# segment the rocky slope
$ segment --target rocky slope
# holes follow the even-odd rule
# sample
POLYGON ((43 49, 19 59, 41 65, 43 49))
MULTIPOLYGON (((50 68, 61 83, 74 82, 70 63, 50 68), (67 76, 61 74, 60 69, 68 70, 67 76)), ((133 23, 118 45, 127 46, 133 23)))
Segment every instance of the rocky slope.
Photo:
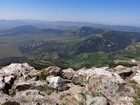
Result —
POLYGON ((47 68, 45 68, 41 70, 36 70, 32 67, 26 63, 14 63, 0 69, 0 105, 139 105, 140 101, 139 99, 140 97, 140 66, 135 66, 130 68, 122 66, 121 65, 114 68, 103 67, 101 68, 93 68, 87 69, 85 68, 75 71, 71 68, 63 70, 60 68, 55 66, 51 66, 47 68))

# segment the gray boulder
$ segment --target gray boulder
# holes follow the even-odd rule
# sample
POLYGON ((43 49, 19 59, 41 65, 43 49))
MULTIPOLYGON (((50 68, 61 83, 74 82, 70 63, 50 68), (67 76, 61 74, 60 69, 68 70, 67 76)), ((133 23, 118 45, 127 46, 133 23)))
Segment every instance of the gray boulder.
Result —
POLYGON ((24 91, 19 91, 13 98, 13 100, 18 100, 19 101, 21 105, 57 105, 57 103, 53 100, 47 96, 46 97, 46 93, 42 92, 41 92, 38 90, 28 90, 24 91))
POLYGON ((86 81, 86 76, 82 75, 76 75, 75 76, 74 75, 72 79, 72 83, 75 83, 73 84, 84 86, 84 85, 86 81))
POLYGON ((67 83, 65 82, 68 82, 64 79, 58 76, 54 77, 55 76, 49 76, 45 79, 49 82, 49 86, 59 91, 63 91, 69 89, 69 87, 67 83))
POLYGON ((119 97, 125 95, 132 95, 128 93, 131 93, 129 92, 134 93, 133 89, 131 88, 127 88, 125 81, 117 74, 116 73, 112 73, 106 70, 102 69, 94 69, 91 76, 89 76, 87 81, 88 81, 86 86, 88 90, 93 92, 94 93, 100 93, 104 95, 107 99, 114 103, 117 102, 119 97))
POLYGON ((115 103, 113 104, 116 105, 133 105, 134 98, 126 96, 124 97, 119 97, 118 101, 115 103))
POLYGON ((9 95, 5 94, 1 91, 0 92, 0 105, 1 105, 5 102, 12 99, 11 98, 9 95))
POLYGON ((73 69, 69 68, 70 69, 66 69, 62 70, 62 76, 61 74, 62 78, 63 78, 71 80, 75 75, 75 71, 73 69))
POLYGON ((48 73, 48 75, 55 75, 53 76, 61 75, 62 71, 62 69, 56 66, 51 66, 47 68, 44 68, 43 71, 46 71, 44 72, 48 73))
POLYGON ((23 64, 17 63, 13 63, 8 66, 2 68, 1 70, 4 71, 5 74, 8 75, 14 75, 18 77, 24 76, 30 72, 30 71, 34 69, 34 68, 30 66, 26 63, 21 63, 23 64))
POLYGON ((90 96, 88 96, 86 101, 86 105, 107 105, 107 99, 101 96, 95 97, 94 98, 90 96))
POLYGON ((140 71, 136 73, 131 79, 132 80, 136 82, 138 84, 140 84, 140 71))

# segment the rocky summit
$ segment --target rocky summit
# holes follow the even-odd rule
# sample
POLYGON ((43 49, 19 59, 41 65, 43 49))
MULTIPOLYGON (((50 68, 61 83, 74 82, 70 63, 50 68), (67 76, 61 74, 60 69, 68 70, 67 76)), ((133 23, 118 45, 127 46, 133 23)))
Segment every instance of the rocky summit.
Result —
POLYGON ((101 68, 95 68, 97 67, 87 69, 85 68, 78 70, 74 70, 70 68, 66 69, 62 69, 58 67, 54 66, 51 66, 47 68, 45 68, 41 70, 37 70, 26 63, 13 63, 9 65, 0 69, 0 105, 140 105, 140 65, 131 67, 125 67, 120 65, 114 68, 103 67, 101 68))

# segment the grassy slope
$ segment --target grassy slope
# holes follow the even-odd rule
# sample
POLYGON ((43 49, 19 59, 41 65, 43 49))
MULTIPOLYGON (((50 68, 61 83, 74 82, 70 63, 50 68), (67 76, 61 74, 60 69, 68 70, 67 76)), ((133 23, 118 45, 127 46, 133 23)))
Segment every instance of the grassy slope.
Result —
POLYGON ((125 59, 128 60, 133 59, 140 60, 140 55, 139 57, 140 53, 140 43, 134 43, 130 45, 126 48, 125 49, 118 52, 116 54, 115 58, 118 59, 123 59, 121 60, 125 59))
POLYGON ((44 36, 39 35, 33 36, 27 35, 23 35, 21 36, 0 36, 0 50, 1 48, 0 53, 0 58, 9 57, 21 57, 22 55, 23 54, 19 51, 18 46, 18 45, 22 43, 26 43, 26 42, 31 40, 42 41, 62 41, 60 42, 64 41, 62 42, 75 41, 79 39, 77 37, 69 36, 64 36, 66 37, 62 36, 46 36, 42 35, 44 36))
POLYGON ((96 52, 94 53, 86 53, 75 56, 77 57, 73 57, 73 58, 68 60, 68 64, 69 63, 71 67, 78 69, 82 67, 86 67, 89 68, 94 66, 99 67, 104 66, 108 66, 109 63, 112 62, 111 56, 110 58, 109 55, 106 53, 100 52, 96 52))

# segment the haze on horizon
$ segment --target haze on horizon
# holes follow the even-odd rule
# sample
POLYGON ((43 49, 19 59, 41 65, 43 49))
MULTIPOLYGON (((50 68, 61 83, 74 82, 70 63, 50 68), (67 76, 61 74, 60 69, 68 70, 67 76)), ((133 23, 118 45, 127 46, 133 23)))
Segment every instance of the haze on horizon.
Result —
POLYGON ((0 0, 0 19, 33 19, 51 21, 69 21, 88 22, 104 24, 123 25, 140 26, 140 12, 139 14, 140 8, 140 0, 0 0))

